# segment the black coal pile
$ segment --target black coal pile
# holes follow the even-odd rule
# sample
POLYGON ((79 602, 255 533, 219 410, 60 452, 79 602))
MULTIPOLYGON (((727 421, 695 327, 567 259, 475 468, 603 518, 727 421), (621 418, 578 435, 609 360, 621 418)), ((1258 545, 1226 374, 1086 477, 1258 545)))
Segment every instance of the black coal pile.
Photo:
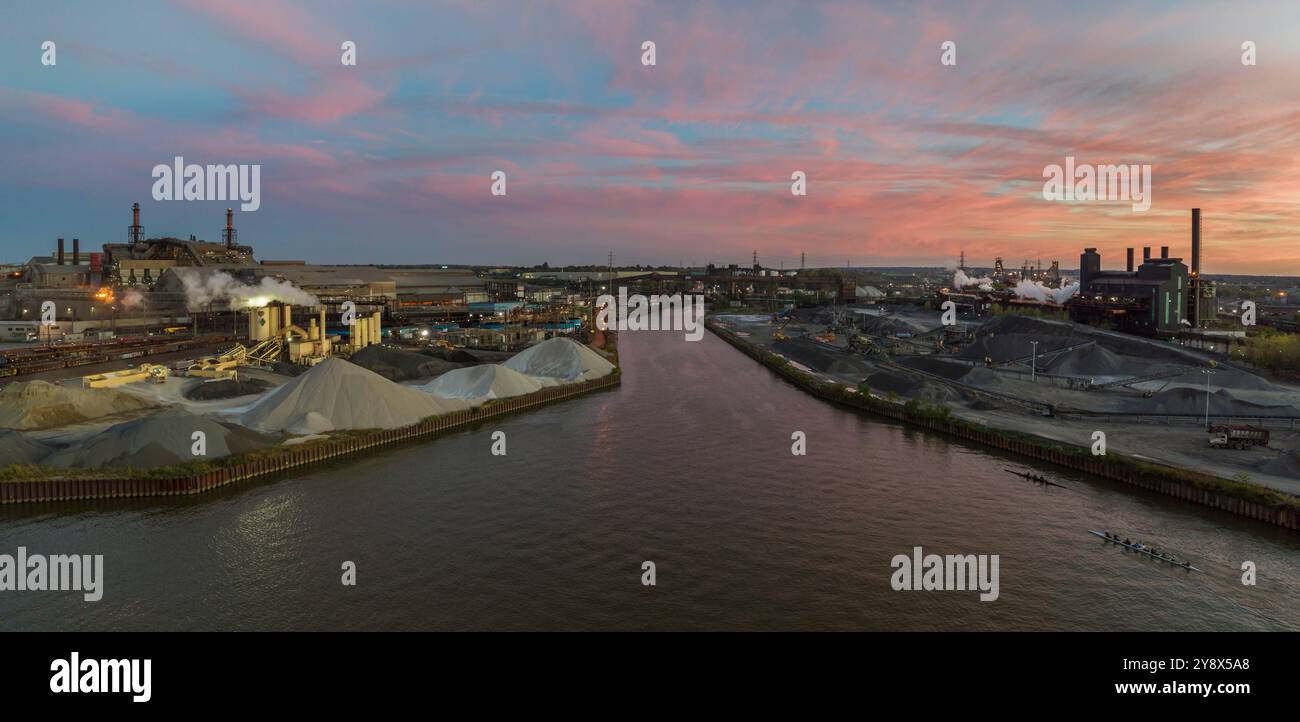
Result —
POLYGON ((372 345, 364 348, 347 359, 357 365, 374 372, 391 381, 402 381, 428 379, 462 366, 462 364, 434 357, 421 353, 377 345, 372 345))
POLYGON ((261 379, 248 378, 237 379, 222 379, 203 382, 184 393, 187 399, 201 401, 227 399, 246 395, 259 394, 271 388, 272 384, 261 379))

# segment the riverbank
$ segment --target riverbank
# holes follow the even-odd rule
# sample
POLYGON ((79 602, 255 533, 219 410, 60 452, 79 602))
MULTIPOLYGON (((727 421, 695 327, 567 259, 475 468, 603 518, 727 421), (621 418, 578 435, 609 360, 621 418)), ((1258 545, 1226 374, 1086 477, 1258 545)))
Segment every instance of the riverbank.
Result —
POLYGON ((779 355, 758 347, 709 319, 705 321, 706 328, 726 342, 762 364, 787 381, 826 401, 1051 463, 1290 529, 1300 531, 1300 499, 1274 490, 1189 469, 1154 463, 1111 452, 1096 457, 1090 449, 1033 434, 986 426, 953 417, 946 406, 913 400, 903 403, 863 393, 843 383, 829 382, 795 367, 779 355))
POLYGON ((41 467, 9 467, 10 478, 0 480, 0 504, 201 494, 238 482, 348 456, 379 447, 432 437, 469 428, 487 421, 620 385, 622 372, 617 367, 609 375, 588 381, 545 388, 526 395, 491 401, 477 407, 426 419, 416 424, 396 429, 353 432, 291 446, 278 446, 247 454, 127 475, 112 471, 49 470, 41 467))

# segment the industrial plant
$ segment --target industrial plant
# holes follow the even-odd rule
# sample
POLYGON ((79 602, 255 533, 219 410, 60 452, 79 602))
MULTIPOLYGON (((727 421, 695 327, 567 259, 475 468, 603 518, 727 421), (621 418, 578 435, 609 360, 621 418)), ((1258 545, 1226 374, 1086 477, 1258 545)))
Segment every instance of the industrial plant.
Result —
POLYGON ((1124 270, 1106 270, 1096 247, 1084 248, 1076 280, 1060 273, 1058 263, 1007 270, 999 260, 989 271, 968 268, 964 256, 956 269, 905 274, 874 272, 881 291, 854 294, 852 302, 795 303, 791 287, 770 296, 758 277, 749 292, 727 300, 735 311, 714 305, 713 328, 735 343, 764 354, 816 382, 911 408, 933 408, 974 423, 1086 446, 1095 431, 1106 432, 1114 448, 1179 468, 1193 468, 1227 479, 1243 479, 1287 494, 1300 494, 1300 389, 1290 380, 1246 362, 1247 327, 1238 318, 1240 299, 1222 297, 1219 283, 1202 275, 1202 210, 1191 209, 1190 267, 1166 245, 1156 254, 1144 247, 1140 264, 1129 247, 1124 270))
MULTIPOLYGON (((194 462, 186 438, 164 428, 201 428, 218 441, 204 463, 286 448, 333 449, 342 434, 375 429, 427 434, 469 422, 485 408, 496 412, 618 383, 614 336, 594 324, 597 298, 618 293, 703 295, 709 306, 709 326, 717 335, 819 383, 902 409, 936 409, 973 423, 1077 444, 1099 430, 1113 434, 1113 448, 1290 493, 1300 492, 1300 391, 1243 363, 1235 304, 1202 269, 1202 210, 1191 209, 1189 264, 1167 246, 1127 250, 1123 270, 1107 269, 1096 246, 1084 248, 1076 276, 1057 260, 977 268, 962 255, 951 269, 807 268, 770 268, 754 252, 748 264, 709 263, 701 267, 616 268, 613 263, 576 268, 319 265, 303 260, 259 260, 252 244, 241 243, 229 208, 218 241, 147 236, 135 203, 125 240, 86 254, 78 237, 9 270, 0 294, 8 342, 0 351, 0 395, 6 403, 0 440, 19 463, 74 469, 183 467, 194 462)), ((1264 306, 1264 323, 1281 323, 1287 317, 1264 306)))

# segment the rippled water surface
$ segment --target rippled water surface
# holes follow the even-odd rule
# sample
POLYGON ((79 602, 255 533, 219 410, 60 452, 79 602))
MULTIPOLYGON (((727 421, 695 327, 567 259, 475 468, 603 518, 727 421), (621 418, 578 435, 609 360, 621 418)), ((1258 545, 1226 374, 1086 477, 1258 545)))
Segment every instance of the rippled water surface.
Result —
POLYGON ((0 629, 864 629, 1263 630, 1300 628, 1300 538, 1290 532, 1044 465, 1038 468, 1070 489, 1044 489, 1006 474, 1002 468, 1026 466, 1016 459, 828 406, 791 387, 710 334, 696 344, 669 333, 625 333, 620 341, 625 373, 621 388, 520 415, 483 428, 197 497, 0 509, 0 552, 105 554, 104 601, 87 605, 76 593, 0 592, 0 629), (890 588, 891 558, 918 545, 939 554, 999 554, 1000 599, 981 603, 974 592, 896 592, 890 588), (1207 570, 1200 576, 1136 557, 1085 533, 1107 528, 1148 539, 1207 570), (491 431, 507 433, 508 456, 491 456, 491 431), (1242 560, 1258 564, 1258 586, 1240 584, 1242 560), (791 432, 807 433, 808 455, 791 456, 791 432), (357 563, 357 586, 339 584, 344 559, 357 563), (657 586, 641 586, 642 561, 657 563, 657 586))

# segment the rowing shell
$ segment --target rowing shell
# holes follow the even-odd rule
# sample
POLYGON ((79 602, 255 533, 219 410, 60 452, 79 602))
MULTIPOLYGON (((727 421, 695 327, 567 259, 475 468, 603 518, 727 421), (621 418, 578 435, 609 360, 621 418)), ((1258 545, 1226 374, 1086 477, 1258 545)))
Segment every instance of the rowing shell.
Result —
POLYGON ((1046 478, 1036 476, 1026 472, 1022 472, 1004 468, 1004 471, 1006 471, 1030 481, 1060 488, 1069 488, 1064 486, 1046 479, 1046 478))
POLYGON ((1108 538, 1104 533, 1096 531, 1089 530, 1089 533, 1101 538, 1105 540, 1147 555, 1152 558, 1169 563, 1177 567, 1199 572, 1203 572, 1199 568, 1189 565, 1185 567, 1181 563, 1172 562, 1149 551, 1141 546, 1133 544, 1126 544, 1122 541, 1118 541, 1112 538, 1108 538))

